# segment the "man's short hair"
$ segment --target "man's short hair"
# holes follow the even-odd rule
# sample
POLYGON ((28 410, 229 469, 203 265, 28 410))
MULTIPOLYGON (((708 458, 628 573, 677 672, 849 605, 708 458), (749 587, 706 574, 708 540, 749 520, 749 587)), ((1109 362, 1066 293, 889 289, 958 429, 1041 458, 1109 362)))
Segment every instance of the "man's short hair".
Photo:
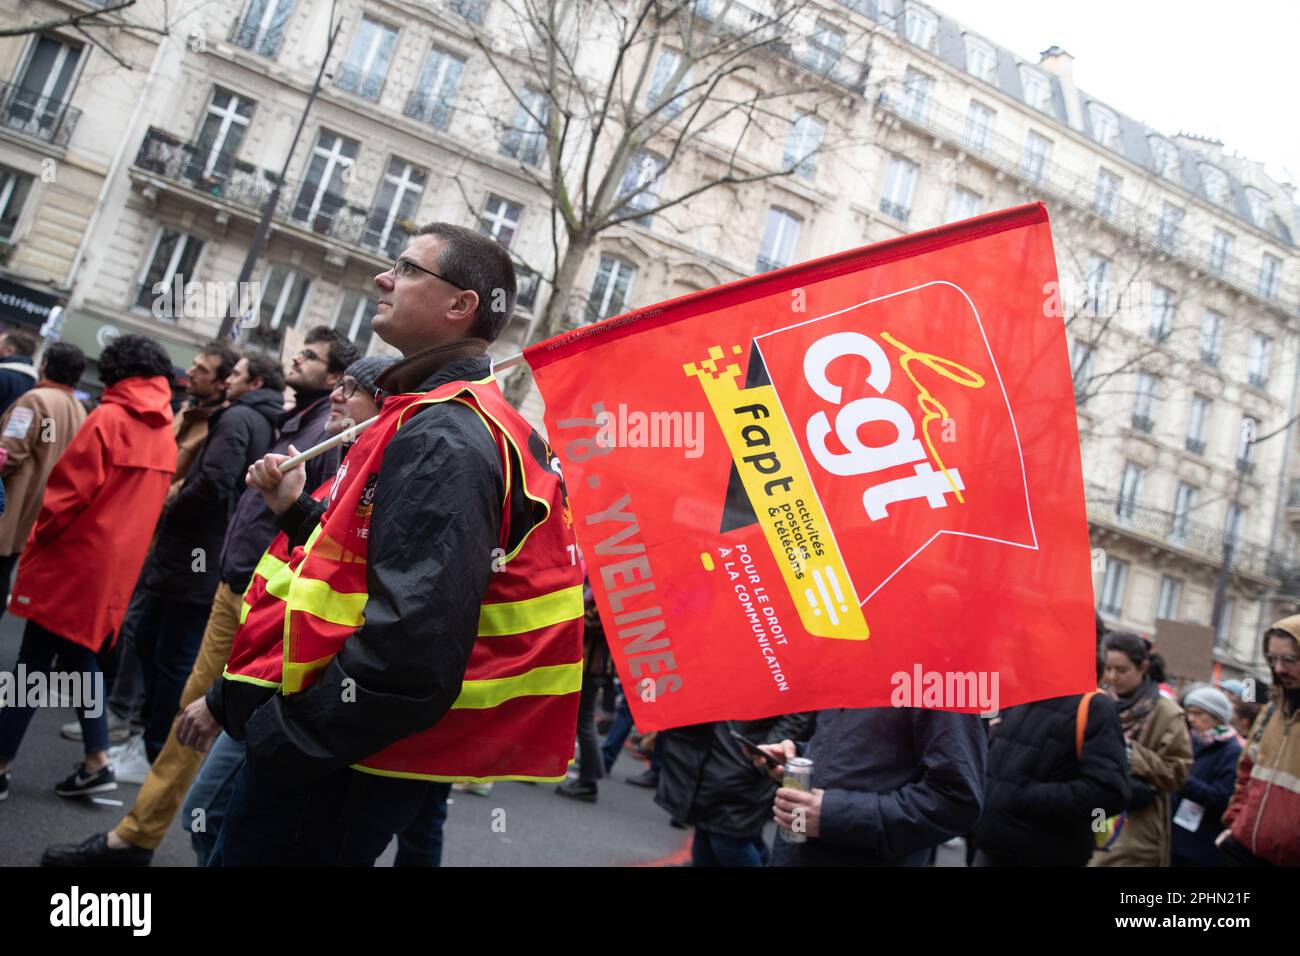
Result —
POLYGON ((12 329, 5 332, 8 342, 15 350, 16 354, 30 358, 34 355, 38 345, 37 337, 29 331, 22 329, 12 329))
POLYGON ((85 355, 79 347, 70 343, 57 342, 50 345, 44 353, 43 377, 51 381, 70 387, 75 387, 79 382, 87 364, 85 355))
POLYGON ((349 365, 360 357, 360 353, 354 344, 340 332, 328 326, 320 325, 309 330, 305 340, 305 344, 317 344, 328 343, 328 368, 330 372, 343 373, 349 365))
POLYGON ((277 392, 282 392, 285 386, 283 370, 279 362, 261 353, 250 353, 244 356, 247 362, 248 374, 249 379, 259 379, 263 382, 262 387, 277 392))
POLYGON ((97 361, 100 379, 107 388, 126 378, 138 376, 143 377, 163 376, 167 381, 169 388, 173 383, 173 368, 169 354, 157 343, 143 335, 125 335, 115 338, 104 350, 97 361))
POLYGON ((515 269, 508 252, 499 242, 474 230, 444 222, 432 222, 421 227, 414 235, 430 235, 444 241, 435 267, 451 284, 477 292, 479 303, 469 334, 492 342, 497 338, 512 316, 517 292, 515 269))
POLYGON ((220 340, 212 340, 207 343, 199 350, 199 354, 217 358, 220 362, 216 374, 217 380, 223 380, 228 378, 241 356, 239 351, 228 343, 220 340))

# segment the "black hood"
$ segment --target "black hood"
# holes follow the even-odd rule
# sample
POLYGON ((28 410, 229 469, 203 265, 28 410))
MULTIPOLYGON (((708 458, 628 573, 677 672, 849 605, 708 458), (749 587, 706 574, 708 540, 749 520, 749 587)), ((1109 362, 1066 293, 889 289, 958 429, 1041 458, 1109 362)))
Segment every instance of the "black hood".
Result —
POLYGON ((231 407, 238 406, 245 406, 255 411, 264 417, 274 428, 277 424, 284 411, 284 398, 282 392, 266 388, 261 388, 245 394, 234 401, 231 407))

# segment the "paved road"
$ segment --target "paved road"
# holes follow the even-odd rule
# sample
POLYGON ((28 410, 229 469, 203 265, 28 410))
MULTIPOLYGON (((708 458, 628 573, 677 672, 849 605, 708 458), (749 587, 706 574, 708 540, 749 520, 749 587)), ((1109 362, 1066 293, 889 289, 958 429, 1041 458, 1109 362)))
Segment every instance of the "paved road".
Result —
MULTIPOLYGON (((690 832, 671 827, 666 813, 654 804, 651 791, 627 785, 625 778, 646 766, 625 753, 614 767, 612 779, 601 781, 598 803, 585 805, 556 795, 554 785, 497 783, 488 797, 453 792, 445 835, 444 864, 450 866, 606 866, 661 865, 686 861, 690 832)), ((45 708, 37 712, 13 768, 10 798, 0 805, 0 866, 36 866, 46 844, 79 840, 115 825, 140 788, 126 783, 99 799, 122 801, 126 806, 60 798, 53 791, 54 784, 66 776, 82 756, 81 745, 61 738, 58 727, 76 717, 71 709, 45 708)), ((169 832, 154 857, 155 865, 192 866, 196 863, 186 834, 177 823, 169 832)), ((0 622, 0 667, 12 671, 21 638, 22 621, 7 614, 0 622)), ((940 865, 960 865, 960 851, 940 848, 940 865)), ((396 847, 391 847, 379 862, 389 865, 396 847)))

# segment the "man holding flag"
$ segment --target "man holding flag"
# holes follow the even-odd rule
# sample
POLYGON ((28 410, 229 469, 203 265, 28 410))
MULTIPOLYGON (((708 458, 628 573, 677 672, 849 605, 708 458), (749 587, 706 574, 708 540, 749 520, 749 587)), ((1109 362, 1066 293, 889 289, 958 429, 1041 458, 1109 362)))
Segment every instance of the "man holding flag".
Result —
MULTIPOLYGON (((231 735, 246 742, 249 758, 237 779, 210 865, 370 864, 417 815, 432 781, 562 780, 571 755, 581 683, 582 583, 565 489, 549 447, 502 398, 485 351, 510 318, 517 286, 510 258, 500 245, 468 229, 435 222, 419 231, 392 269, 374 278, 380 301, 372 328, 405 355, 378 382, 387 394, 379 419, 347 454, 317 529, 285 560, 268 552, 248 592, 226 672, 207 694, 210 710, 231 735)), ((183 726, 177 736, 200 749, 210 742, 210 730, 183 726)))

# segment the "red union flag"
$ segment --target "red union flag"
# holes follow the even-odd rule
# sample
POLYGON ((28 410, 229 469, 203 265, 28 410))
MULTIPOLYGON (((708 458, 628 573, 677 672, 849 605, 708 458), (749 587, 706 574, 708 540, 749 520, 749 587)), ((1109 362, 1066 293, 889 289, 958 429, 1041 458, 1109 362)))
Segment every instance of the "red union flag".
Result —
POLYGON ((1072 385, 1046 211, 1035 203, 715 288, 562 335, 527 350, 571 496, 576 531, 609 641, 639 727, 646 729, 838 707, 906 705, 981 712, 1094 687, 1092 581, 1072 385))

